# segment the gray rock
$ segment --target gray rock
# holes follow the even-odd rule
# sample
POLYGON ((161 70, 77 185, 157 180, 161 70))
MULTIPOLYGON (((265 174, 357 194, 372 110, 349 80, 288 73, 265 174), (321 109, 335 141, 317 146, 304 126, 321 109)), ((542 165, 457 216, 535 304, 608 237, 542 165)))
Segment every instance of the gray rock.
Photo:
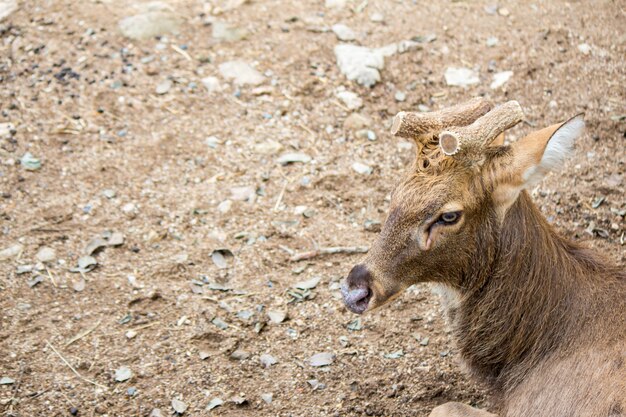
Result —
POLYGON ((244 360, 249 358, 250 357, 250 353, 246 351, 241 349, 236 349, 238 350, 233 351, 230 356, 232 359, 239 360, 244 360))
POLYGON ((267 312, 267 314, 269 318, 272 323, 279 324, 283 322, 287 317, 287 313, 284 311, 275 310, 271 310, 267 312))
POLYGON ((182 19, 174 14, 171 8, 166 4, 159 2, 150 2, 143 12, 133 16, 126 17, 119 22, 119 27, 123 35, 129 38, 137 40, 142 40, 178 31, 182 23, 182 19))
POLYGON ((238 60, 225 62, 219 65, 219 71, 222 76, 228 80, 233 80, 236 85, 258 85, 264 82, 265 78, 262 74, 245 62, 238 60))
POLYGON ((12 378, 5 376, 4 376, 0 378, 0 385, 9 385, 14 384, 15 380, 12 378))
POLYGON ((16 0, 0 0, 0 22, 1 22, 18 9, 18 5, 16 0))
POLYGON ((20 160, 21 165, 27 170, 30 171, 40 170, 42 164, 41 163, 40 159, 37 158, 33 156, 30 152, 26 152, 22 157, 20 160))
POLYGON ((36 257, 36 258, 39 262, 46 263, 50 263, 55 261, 56 259, 56 254, 55 250, 49 247, 43 247, 37 252, 36 257))
POLYGON ((316 367, 327 366, 333 363, 335 356, 335 355, 329 352, 321 352, 323 353, 318 353, 312 356, 309 360, 309 364, 312 366, 316 367))
POLYGON ((344 24, 334 24, 331 28, 339 40, 344 41, 352 41, 356 39, 356 33, 350 28, 344 24))
POLYGON ((261 399, 266 403, 270 405, 273 399, 273 394, 271 393, 264 393, 262 394, 261 395, 261 399))
POLYGON ((347 44, 338 44, 334 49, 339 69, 348 79, 364 86, 371 87, 381 80, 380 72, 384 67, 384 56, 380 51, 365 47, 347 44))
POLYGON ((216 397, 211 400, 207 406, 206 409, 210 411, 211 410, 223 404, 224 403, 222 399, 216 397))
POLYGON ((267 368, 279 362, 278 361, 277 359, 271 355, 267 354, 262 354, 259 358, 260 361, 262 365, 266 368, 267 368))
POLYGON ((129 380, 132 376, 132 371, 127 367, 124 366, 119 368, 115 371, 115 380, 118 382, 123 382, 129 380))
POLYGON ((187 410, 188 406, 186 403, 177 399, 172 399, 171 404, 172 407, 175 412, 179 414, 182 414, 187 410))
POLYGON ((448 67, 446 70, 444 75, 446 83, 450 86, 454 86, 467 87, 471 85, 478 84, 480 80, 477 73, 469 68, 457 67, 448 67))

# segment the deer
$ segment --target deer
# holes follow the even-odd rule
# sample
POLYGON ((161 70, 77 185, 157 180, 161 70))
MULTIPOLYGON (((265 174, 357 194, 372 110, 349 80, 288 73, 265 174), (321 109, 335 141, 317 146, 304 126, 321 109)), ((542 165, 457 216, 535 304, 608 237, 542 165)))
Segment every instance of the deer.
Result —
POLYGON ((496 106, 486 99, 480 97, 432 113, 400 112, 392 121, 391 134, 415 141, 417 157, 392 191, 387 217, 380 232, 362 261, 353 267, 340 286, 346 308, 357 314, 368 313, 388 304, 412 284, 430 282, 441 296, 441 306, 461 363, 472 378, 481 382, 490 391, 490 411, 455 402, 448 402, 433 408, 430 417, 573 417, 614 417, 626 415, 626 272, 585 246, 561 236, 534 205, 529 191, 550 172, 558 172, 586 127, 582 113, 566 121, 533 132, 511 144, 504 144, 504 132, 523 120, 524 114, 518 102, 512 101, 496 106))

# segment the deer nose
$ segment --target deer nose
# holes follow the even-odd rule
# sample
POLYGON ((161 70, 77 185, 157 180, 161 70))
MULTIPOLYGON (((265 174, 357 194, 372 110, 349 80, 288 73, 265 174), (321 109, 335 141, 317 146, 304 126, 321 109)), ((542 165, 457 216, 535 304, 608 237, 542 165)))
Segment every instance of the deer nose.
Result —
POLYGON ((364 265, 359 264, 352 268, 348 276, 344 281, 342 285, 341 290, 343 296, 344 302, 348 309, 357 314, 362 314, 367 308, 370 300, 372 296, 372 292, 369 286, 372 278, 371 274, 364 265))

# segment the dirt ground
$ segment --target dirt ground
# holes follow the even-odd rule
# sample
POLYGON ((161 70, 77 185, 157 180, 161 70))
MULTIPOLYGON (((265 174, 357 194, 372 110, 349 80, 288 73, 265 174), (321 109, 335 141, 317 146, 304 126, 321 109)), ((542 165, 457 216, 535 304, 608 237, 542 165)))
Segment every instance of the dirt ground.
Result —
POLYGON ((343 8, 326 7, 323 1, 255 0, 220 13, 215 4, 189 0, 170 1, 171 8, 184 22, 178 33, 139 41, 125 38, 117 27, 120 19, 138 13, 136 5, 120 0, 66 1, 26 1, 0 25, 0 123, 12 123, 16 129, 0 137, 0 250, 21 245, 20 254, 0 261, 0 408, 6 416, 164 416, 174 414, 173 399, 186 404, 185 415, 376 416, 425 416, 435 405, 452 400, 488 408, 487 393, 464 375, 440 314, 439 301, 426 284, 414 287, 389 306, 357 321, 340 300, 338 283, 362 255, 334 254, 292 263, 289 256, 319 247, 368 245, 376 237, 377 223, 384 221, 390 189, 414 156, 412 148, 388 133, 391 119, 399 110, 436 109, 482 94, 499 103, 513 98, 521 102, 528 120, 511 131, 510 139, 585 111, 588 129, 563 172, 549 176, 532 194, 558 231, 598 249, 616 262, 625 265, 624 216, 626 3, 622 1, 503 1, 495 8, 490 1, 349 1, 343 8), (329 27, 341 21, 357 32, 356 44, 378 47, 418 36, 437 35, 416 48, 388 57, 376 87, 361 87, 340 74, 332 48, 339 42, 329 27), (357 133, 343 123, 352 112, 335 96, 341 86, 360 95, 376 141, 357 133), (236 59, 250 63, 266 77, 259 87, 235 85, 220 75, 219 64, 236 59), (91 239, 110 232, 123 233, 124 243, 94 252, 98 267, 89 272, 71 273, 91 239), (443 74, 450 65, 477 69, 481 82, 466 88, 447 86, 443 74), (247 38, 228 42, 212 38, 214 22, 229 22, 248 30, 247 38), (492 72, 513 70, 514 75, 502 88, 490 89, 492 72), (276 160, 286 152, 306 153, 313 160, 282 165, 276 160), (335 355, 331 365, 314 368, 308 360, 321 351, 335 355), (200 80, 217 76, 222 90, 209 93, 200 80), (293 289, 296 283, 320 277, 318 285, 307 291, 293 289), (28 170, 27 151, 42 162, 40 169, 28 170), (354 172, 354 161, 373 167, 370 175, 354 172), (268 311, 288 314, 280 324, 268 320, 268 311), (210 256, 214 249, 232 250, 233 257, 210 256), (266 367, 264 355, 271 355, 277 363, 266 367), (56 258, 42 265, 37 254, 56 258))

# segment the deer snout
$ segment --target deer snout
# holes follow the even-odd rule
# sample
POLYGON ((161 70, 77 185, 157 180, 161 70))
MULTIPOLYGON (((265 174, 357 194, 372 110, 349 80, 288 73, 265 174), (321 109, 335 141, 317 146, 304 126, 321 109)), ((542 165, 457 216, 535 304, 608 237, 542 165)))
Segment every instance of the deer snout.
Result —
POLYGON ((344 281, 342 285, 341 290, 343 296, 344 302, 348 309, 357 314, 362 314, 368 307, 372 294, 370 287, 371 275, 367 268, 363 265, 360 264, 353 267, 348 276, 344 281))

